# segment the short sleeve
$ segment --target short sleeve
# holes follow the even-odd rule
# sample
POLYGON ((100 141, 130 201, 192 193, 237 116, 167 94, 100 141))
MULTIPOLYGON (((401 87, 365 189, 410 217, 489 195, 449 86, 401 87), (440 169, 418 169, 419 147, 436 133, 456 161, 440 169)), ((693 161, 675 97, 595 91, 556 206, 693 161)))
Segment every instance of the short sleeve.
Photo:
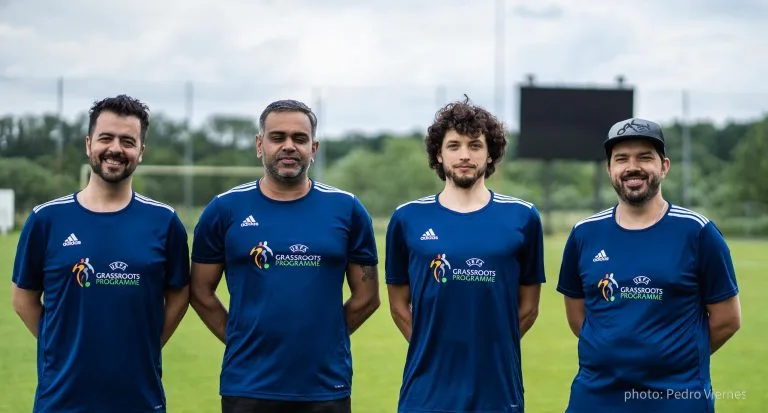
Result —
POLYGON ((165 283, 166 287, 176 289, 181 289, 190 283, 190 269, 188 239, 186 230, 177 214, 174 213, 173 217, 170 223, 166 239, 166 279, 165 283))
POLYGON ((349 262, 354 264, 370 266, 378 264, 378 260, 377 249, 373 227, 372 219, 362 204, 357 197, 355 197, 348 246, 348 258, 349 262))
POLYGON ((566 296, 577 299, 585 297, 579 269, 579 249, 575 234, 575 227, 571 232, 566 242, 561 263, 557 291, 566 296))
POLYGON ((409 256, 401 222, 396 211, 389 220, 386 236, 385 276, 386 284, 409 284, 408 263, 409 256))
POLYGON ((192 252, 192 261, 199 263, 225 263, 225 238, 227 227, 223 210, 220 199, 216 197, 206 206, 197 223, 194 230, 192 252))
POLYGON ((43 291, 43 282, 44 264, 47 245, 44 226, 37 214, 33 212, 27 219, 19 237, 12 276, 12 280, 19 288, 28 290, 43 291))
POLYGON ((723 301, 738 294, 738 287, 730 251, 721 233, 714 223, 708 222, 700 233, 699 244, 699 274, 701 295, 705 304, 712 304, 723 301))
POLYGON ((532 285, 545 283, 546 279, 545 276, 543 238, 543 229, 539 213, 535 207, 531 207, 531 216, 526 226, 525 232, 526 240, 525 238, 524 252, 521 258, 521 274, 519 283, 522 285, 532 285))

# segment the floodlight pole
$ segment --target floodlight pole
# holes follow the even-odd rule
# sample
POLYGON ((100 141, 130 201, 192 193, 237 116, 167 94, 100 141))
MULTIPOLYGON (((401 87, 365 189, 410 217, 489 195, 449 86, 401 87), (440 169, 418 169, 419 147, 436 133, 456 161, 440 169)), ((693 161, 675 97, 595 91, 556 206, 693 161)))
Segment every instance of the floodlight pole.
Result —
POLYGON ((313 98, 314 112, 317 119, 317 128, 315 136, 319 143, 318 149, 315 158, 313 167, 315 172, 311 175, 318 181, 324 181, 325 159, 325 148, 326 142, 321 140, 321 129, 324 125, 325 120, 323 111, 324 109, 322 91, 318 86, 312 89, 313 98))
POLYGON ((435 106, 436 110, 440 109, 444 104, 445 106, 447 98, 446 95, 446 87, 443 85, 439 85, 436 87, 435 94, 435 106))
POLYGON ((57 173, 56 177, 57 181, 57 187, 61 188, 63 157, 64 134, 63 121, 63 104, 64 82, 63 77, 59 77, 57 81, 57 116, 56 133, 57 137, 56 142, 57 154, 56 152, 57 168, 57 173))
POLYGON ((184 177, 184 204, 188 214, 191 210, 193 201, 193 175, 191 171, 194 161, 193 142, 193 138, 191 130, 191 126, 193 111, 193 85, 191 81, 185 83, 185 123, 184 127, 185 141, 185 163, 189 169, 184 177))
POLYGON ((683 116, 682 127, 682 142, 683 146, 682 150, 683 154, 682 167, 682 191, 683 205, 687 208, 691 208, 690 183, 691 151, 690 123, 689 120, 689 97, 687 89, 682 91, 682 112, 683 116))
POLYGON ((505 36, 506 10, 506 0, 496 0, 496 23, 495 44, 496 48, 495 53, 495 88, 494 92, 495 100, 495 108, 496 116, 503 120, 504 118, 504 92, 506 87, 504 83, 505 75, 505 59, 506 55, 505 36))

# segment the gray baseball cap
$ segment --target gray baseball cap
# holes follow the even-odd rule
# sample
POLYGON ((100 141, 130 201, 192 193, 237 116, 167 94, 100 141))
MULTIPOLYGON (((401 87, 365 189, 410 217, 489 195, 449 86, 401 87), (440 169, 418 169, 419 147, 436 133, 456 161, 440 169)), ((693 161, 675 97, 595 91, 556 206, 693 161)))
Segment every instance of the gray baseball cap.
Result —
POLYGON ((607 138, 604 142, 606 156, 610 157, 611 151, 614 145, 620 142, 631 140, 646 140, 651 142, 664 157, 665 155, 665 140, 661 126, 654 122, 648 120, 637 118, 631 118, 616 123, 609 130, 607 138))

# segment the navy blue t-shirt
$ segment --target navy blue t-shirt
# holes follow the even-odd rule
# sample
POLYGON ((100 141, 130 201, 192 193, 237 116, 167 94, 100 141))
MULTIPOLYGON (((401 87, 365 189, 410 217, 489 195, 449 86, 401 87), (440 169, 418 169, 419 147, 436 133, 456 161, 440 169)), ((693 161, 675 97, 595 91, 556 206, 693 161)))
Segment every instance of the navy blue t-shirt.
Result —
POLYGON ((166 412, 166 403, 161 378, 161 337, 164 320, 164 294, 167 289, 181 289, 189 283, 189 253, 186 231, 173 208, 135 193, 128 206, 117 212, 99 213, 85 209, 72 194, 36 206, 25 223, 19 240, 12 280, 19 288, 43 292, 43 309, 38 332, 38 382, 34 406, 34 412, 57 413, 124 412, 166 412))
POLYGON ((700 214, 671 204, 669 209, 659 222, 646 229, 630 230, 620 227, 615 220, 615 208, 608 209, 583 220, 574 226, 565 246, 557 290, 566 296, 585 299, 586 316, 578 342, 579 370, 573 382, 568 412, 654 412, 695 413, 712 411, 714 402, 710 377, 710 353, 708 318, 705 305, 720 302, 736 295, 738 289, 729 249, 715 224, 700 214))
POLYGON ((351 394, 352 368, 350 340, 343 307, 343 286, 347 265, 351 263, 368 266, 377 264, 377 253, 371 218, 361 203, 354 195, 312 180, 312 188, 306 196, 292 201, 279 201, 268 198, 261 192, 258 182, 243 184, 215 197, 205 209, 195 230, 191 260, 198 263, 224 263, 226 282, 230 296, 225 352, 220 380, 220 395, 291 401, 320 401, 344 398, 351 394))
POLYGON ((455 212, 442 206, 433 195, 399 206, 392 216, 387 229, 386 280, 388 284, 409 284, 412 300, 412 336, 408 349, 399 402, 399 412, 523 412, 524 405, 518 310, 518 286, 545 283, 541 218, 533 204, 513 197, 492 193, 491 201, 480 210, 468 213, 455 212))

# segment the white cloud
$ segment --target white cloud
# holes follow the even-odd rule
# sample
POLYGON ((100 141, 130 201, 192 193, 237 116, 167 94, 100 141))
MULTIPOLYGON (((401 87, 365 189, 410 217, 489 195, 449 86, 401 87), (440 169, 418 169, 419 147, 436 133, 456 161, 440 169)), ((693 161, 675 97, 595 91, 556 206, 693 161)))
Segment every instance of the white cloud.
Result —
MULTIPOLYGON (((170 0, 159 2, 143 0, 100 2, 94 0, 52 1, 0 0, 0 113, 36 112, 56 109, 55 77, 65 76, 65 111, 68 117, 85 110, 95 98, 126 92, 148 101, 155 111, 184 116, 184 81, 195 81, 194 115, 197 123, 211 113, 224 112, 256 116, 270 100, 289 97, 315 102, 318 90, 323 96, 321 132, 336 134, 352 129, 366 131, 423 129, 431 120, 438 105, 468 93, 473 100, 494 110, 495 1, 378 0, 362 3, 349 0, 314 1, 170 0)), ((506 0, 506 24, 505 123, 516 128, 517 97, 513 89, 531 72, 541 84, 611 85, 619 73, 637 88, 637 114, 663 121, 679 116, 681 89, 691 90, 693 116, 716 119, 754 117, 765 113, 768 87, 762 86, 761 74, 768 70, 768 59, 760 44, 768 37, 768 5, 758 0, 679 0, 638 2, 599 0, 578 3, 556 0, 535 4, 521 0, 506 0)))

